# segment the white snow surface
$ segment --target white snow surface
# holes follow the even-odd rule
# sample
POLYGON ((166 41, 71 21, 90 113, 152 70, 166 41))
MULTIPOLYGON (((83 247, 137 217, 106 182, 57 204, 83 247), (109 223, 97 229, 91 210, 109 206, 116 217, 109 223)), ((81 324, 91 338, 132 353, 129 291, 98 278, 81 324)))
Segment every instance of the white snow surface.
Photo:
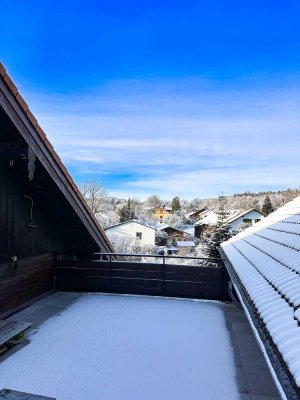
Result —
POLYGON ((202 218, 197 221, 194 225, 214 225, 217 223, 218 217, 216 213, 210 210, 208 210, 204 215, 203 213, 202 218))
POLYGON ((221 245, 239 277, 260 316, 287 364, 297 384, 300 388, 300 328, 297 323, 300 319, 300 214, 300 196, 293 200, 256 224, 240 233, 221 245))
POLYGON ((80 297, 60 315, 50 318, 29 336, 30 343, 16 352, 0 363, 0 386, 41 395, 55 397, 60 400, 138 400, 193 399, 218 400, 234 400, 239 398, 235 380, 235 371, 232 348, 222 309, 216 302, 186 301, 124 296, 94 295, 87 295, 80 297))

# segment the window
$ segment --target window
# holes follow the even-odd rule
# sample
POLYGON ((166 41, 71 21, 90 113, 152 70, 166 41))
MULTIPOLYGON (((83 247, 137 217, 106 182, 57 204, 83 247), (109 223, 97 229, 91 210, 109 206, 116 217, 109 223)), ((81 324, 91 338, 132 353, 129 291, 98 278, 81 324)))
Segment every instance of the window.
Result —
POLYGON ((250 219, 245 218, 244 220, 243 218, 243 223, 246 223, 251 224, 252 222, 252 220, 250 219))
POLYGON ((142 239, 142 232, 136 232, 136 238, 140 240, 142 239))

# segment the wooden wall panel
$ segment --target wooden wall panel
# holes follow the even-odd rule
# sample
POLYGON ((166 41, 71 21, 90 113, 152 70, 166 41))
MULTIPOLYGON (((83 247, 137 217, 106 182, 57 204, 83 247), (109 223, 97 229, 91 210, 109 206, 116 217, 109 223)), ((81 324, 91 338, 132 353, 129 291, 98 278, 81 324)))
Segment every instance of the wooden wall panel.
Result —
POLYGON ((0 264, 0 317, 23 305, 36 297, 41 295, 54 288, 54 270, 51 253, 18 261, 17 266, 10 264, 0 264))
POLYGON ((34 256, 48 252, 62 251, 64 242, 58 227, 51 223, 39 209, 35 202, 33 210, 34 221, 38 224, 38 228, 32 228, 26 225, 30 219, 30 213, 31 203, 30 199, 24 197, 29 185, 26 175, 26 163, 24 166, 25 179, 23 180, 19 170, 6 164, 0 163, 0 263, 9 262, 12 256, 16 256, 20 259, 34 256))

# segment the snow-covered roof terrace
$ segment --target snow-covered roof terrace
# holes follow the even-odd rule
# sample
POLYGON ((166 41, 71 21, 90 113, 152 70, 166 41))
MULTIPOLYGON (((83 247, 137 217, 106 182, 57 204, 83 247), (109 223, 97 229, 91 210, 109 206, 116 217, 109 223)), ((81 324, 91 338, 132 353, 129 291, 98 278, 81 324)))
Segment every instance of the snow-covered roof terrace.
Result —
POLYGON ((210 301, 169 299, 129 296, 94 294, 81 294, 56 292, 14 315, 10 319, 34 322, 34 326, 29 333, 25 345, 16 348, 0 358, 0 387, 65 400, 103 400, 166 400, 227 400, 280 399, 248 323, 242 311, 234 305, 210 301))

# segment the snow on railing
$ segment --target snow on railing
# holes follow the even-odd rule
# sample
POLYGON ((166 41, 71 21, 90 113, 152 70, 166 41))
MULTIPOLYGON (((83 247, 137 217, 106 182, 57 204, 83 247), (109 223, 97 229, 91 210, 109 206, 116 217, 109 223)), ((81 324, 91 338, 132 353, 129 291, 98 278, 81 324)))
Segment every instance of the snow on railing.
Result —
POLYGON ((146 263, 167 264, 196 266, 217 268, 223 266, 223 262, 222 258, 216 258, 196 257, 190 256, 168 255, 146 254, 119 253, 109 253, 97 252, 93 254, 95 255, 99 261, 103 261, 107 260, 111 262, 114 261, 135 262, 146 263))

